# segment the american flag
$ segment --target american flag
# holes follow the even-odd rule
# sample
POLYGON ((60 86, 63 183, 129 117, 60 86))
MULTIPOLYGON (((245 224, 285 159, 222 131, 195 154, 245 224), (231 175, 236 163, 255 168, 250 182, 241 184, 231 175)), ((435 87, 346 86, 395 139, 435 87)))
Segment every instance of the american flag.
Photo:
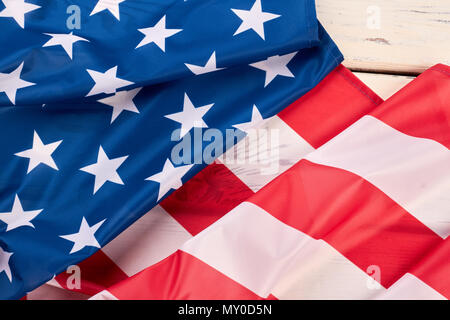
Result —
MULTIPOLYGON (((314 1, 227 0, 144 1, 132 0, 58 1, 2 0, 4 7, 0 14, 0 53, 0 126, 4 138, 0 140, 0 280, 0 298, 137 299, 449 299, 449 266, 450 123, 450 72, 448 66, 435 66, 385 103, 343 66, 341 54, 315 17, 314 1), (214 154, 215 163, 175 163, 171 154, 182 138, 213 128, 223 134, 232 128, 237 134, 234 148, 214 154), (272 148, 250 134, 254 128, 279 134, 279 152, 271 157, 272 148), (230 162, 236 155, 247 160, 265 158, 264 164, 258 161, 230 162), (81 28, 70 31, 67 27, 79 23, 81 28)), ((193 159, 199 153, 193 146, 193 159)))
MULTIPOLYGON (((84 271, 79 288, 74 288, 71 279, 72 271, 62 273, 48 284, 30 293, 28 299, 54 298, 59 299, 276 299, 449 299, 450 283, 447 276, 450 270, 448 237, 449 229, 448 192, 450 131, 448 127, 450 83, 450 68, 439 64, 428 71, 385 103, 349 71, 340 65, 313 90, 261 126, 268 128, 277 128, 284 143, 280 148, 279 171, 274 177, 257 174, 256 166, 246 163, 239 165, 218 161, 207 167, 101 250, 78 266, 84 271), (413 194, 414 201, 401 198, 413 194), (420 214, 431 206, 426 215, 420 214)), ((235 146, 235 153, 245 152, 245 145, 255 146, 246 138, 235 146)))
MULTIPOLYGON (((236 142, 244 136, 246 129, 233 126, 251 121, 255 111, 263 119, 269 118, 310 90, 342 61, 342 55, 315 17, 314 1, 236 0, 157 0, 149 2, 138 0, 89 0, 67 1, 32 0, 2 0, 0 6, 0 166, 0 298, 19 298, 64 271, 69 266, 80 262, 105 245, 212 161, 176 162, 171 155, 174 148, 186 136, 212 128, 224 135, 227 129, 237 131, 236 142)), ((215 150, 211 158, 219 156, 225 150, 215 150)), ((200 146, 200 155, 207 148, 206 142, 200 146)), ((193 147, 194 159, 199 152, 193 147)))

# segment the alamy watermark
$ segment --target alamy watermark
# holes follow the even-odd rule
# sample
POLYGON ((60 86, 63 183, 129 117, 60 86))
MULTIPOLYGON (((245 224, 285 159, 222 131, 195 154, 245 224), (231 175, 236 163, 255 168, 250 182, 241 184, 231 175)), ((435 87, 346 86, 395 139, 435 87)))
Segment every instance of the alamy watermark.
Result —
POLYGON ((177 142, 171 150, 171 160, 174 165, 201 164, 211 164, 217 158, 226 165, 243 165, 247 164, 257 166, 261 175, 272 175, 278 173, 279 169, 280 151, 280 135, 278 129, 271 129, 263 128, 246 130, 246 138, 241 131, 233 129, 226 129, 224 132, 218 129, 210 128, 207 129, 195 128, 180 138, 180 129, 175 130, 171 136, 171 141, 177 142))
POLYGON ((79 6, 77 5, 71 5, 67 7, 66 13, 69 15, 66 21, 66 25, 69 30, 73 30, 77 29, 77 30, 81 29, 81 10, 79 6))
POLYGON ((73 290, 77 289, 77 290, 81 289, 81 270, 79 266, 77 265, 72 265, 67 268, 66 273, 71 275, 69 275, 66 280, 66 285, 69 290, 73 290))
POLYGON ((366 27, 371 30, 377 30, 381 29, 381 10, 380 6, 372 5, 367 7, 367 14, 366 27))
POLYGON ((367 267, 366 272, 369 276, 369 277, 366 284, 368 289, 374 290, 378 290, 382 288, 381 283, 381 270, 380 266, 376 265, 371 265, 367 267))

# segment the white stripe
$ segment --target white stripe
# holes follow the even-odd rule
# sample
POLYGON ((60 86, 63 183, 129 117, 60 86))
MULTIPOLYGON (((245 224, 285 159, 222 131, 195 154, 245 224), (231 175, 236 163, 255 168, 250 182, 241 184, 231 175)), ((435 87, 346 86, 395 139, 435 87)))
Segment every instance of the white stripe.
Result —
MULTIPOLYGON (((278 283, 272 292, 278 299, 297 299, 310 300, 319 299, 360 300, 364 299, 391 300, 447 300, 441 294, 416 277, 410 274, 406 274, 390 287, 386 289, 329 245, 317 245, 317 248, 298 256, 291 268, 278 283)), ((380 277, 384 276, 380 271, 380 277)))
POLYGON ((118 298, 113 295, 113 294, 106 290, 104 290, 89 298, 89 300, 119 300, 118 298))
POLYGON ((296 253, 300 249, 308 242, 307 237, 303 237, 294 229, 284 224, 254 204, 244 202, 181 247, 182 250, 196 257, 262 297, 268 297, 275 283, 285 271, 285 267, 296 253))
POLYGON ((400 132, 371 116, 365 116, 350 127, 314 152, 306 156, 307 160, 320 164, 343 169, 359 175, 377 187, 419 220, 442 237, 446 238, 450 233, 450 151, 444 146, 433 140, 413 137, 400 132))
POLYGON ((258 139, 253 139, 249 136, 241 140, 231 149, 226 152, 224 156, 220 157, 219 161, 223 163, 252 190, 256 192, 275 178, 287 170, 291 167, 307 154, 315 150, 315 149, 282 120, 278 116, 274 116, 257 129, 260 135, 258 139), (233 154, 239 159, 243 159, 242 163, 231 163, 225 159, 233 158, 233 154), (272 138, 278 141, 278 149, 270 143, 272 138), (268 134, 266 140, 262 135, 265 130, 268 134))
POLYGON ((129 227, 102 249, 129 277, 160 261, 176 251, 181 245, 192 237, 174 218, 158 205, 129 227))
MULTIPOLYGON (((183 245, 180 249, 199 259, 262 297, 266 297, 271 293, 280 299, 365 299, 381 297, 391 291, 386 289, 324 241, 315 239, 283 223, 262 209, 252 203, 244 202, 219 220, 183 245)), ((422 282, 420 286, 415 286, 420 289, 415 296, 419 298, 435 299, 440 294, 422 282)), ((411 297, 411 293, 398 291, 394 286, 392 295, 400 299, 411 297)))
POLYGON ((265 211, 254 204, 244 202, 209 228, 205 230, 184 245, 181 249, 196 257, 263 297, 267 297, 271 293, 282 299, 312 299, 316 298, 353 299, 363 296, 367 297, 375 293, 366 285, 371 278, 323 241, 314 239, 307 235, 281 222, 265 211))
POLYGON ((277 298, 284 300, 296 300, 335 299, 346 300, 369 299, 385 288, 378 283, 327 243, 321 240, 310 241, 309 246, 304 246, 292 261, 291 266, 282 277, 274 288, 272 292, 277 298))
POLYGON ((412 274, 407 273, 387 290, 375 299, 382 300, 447 300, 446 298, 423 282, 412 274))

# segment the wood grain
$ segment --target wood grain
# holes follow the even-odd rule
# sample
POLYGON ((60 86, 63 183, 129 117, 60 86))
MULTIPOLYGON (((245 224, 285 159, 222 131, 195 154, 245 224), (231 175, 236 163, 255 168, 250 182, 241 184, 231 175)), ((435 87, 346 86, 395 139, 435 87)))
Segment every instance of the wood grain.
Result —
POLYGON ((355 71, 373 71, 385 73, 416 75, 437 63, 450 64, 450 0, 316 0, 319 19, 338 45, 346 58, 344 65, 355 71))

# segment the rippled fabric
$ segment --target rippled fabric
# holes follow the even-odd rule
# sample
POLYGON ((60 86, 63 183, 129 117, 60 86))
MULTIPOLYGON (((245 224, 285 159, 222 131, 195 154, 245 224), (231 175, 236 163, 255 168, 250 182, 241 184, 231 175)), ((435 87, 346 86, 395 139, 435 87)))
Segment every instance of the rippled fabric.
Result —
MULTIPOLYGON (((26 0, 42 7, 26 13, 24 29, 20 27, 12 18, 0 17, 0 72, 9 72, 25 61, 23 76, 29 81, 38 84, 26 89, 18 98, 18 104, 36 104, 85 97, 94 83, 85 69, 104 71, 118 65, 118 76, 134 83, 129 88, 160 83, 193 75, 184 64, 204 65, 212 53, 216 52, 218 67, 227 67, 259 61, 274 55, 283 54, 318 45, 319 41, 318 23, 316 18, 314 0, 265 0, 261 2, 263 12, 268 12, 281 16, 265 23, 265 41, 252 29, 233 36, 243 21, 230 9, 249 10, 254 4, 255 0, 129 0, 119 3, 119 21, 107 9, 91 15, 98 1, 86 0, 70 1, 26 0), (138 30, 154 26, 164 16, 167 29, 183 30, 166 39, 165 52, 154 44, 137 47, 145 36, 138 30), (88 41, 75 42, 72 60, 60 46, 42 46, 52 38, 47 34, 62 34, 72 32, 88 41), (81 14, 80 29, 71 30, 67 29, 67 20, 72 21, 66 10, 72 5, 78 5, 81 14)), ((1 94, 0 105, 10 105, 8 99, 1 94)))
MULTIPOLYGON (((243 181, 249 187, 248 172, 249 164, 243 164, 239 169, 222 167, 223 174, 229 173, 226 189, 221 180, 209 189, 211 211, 217 213, 214 223, 204 217, 203 231, 186 219, 194 213, 182 207, 181 202, 190 203, 187 188, 193 182, 207 184, 204 177, 189 182, 162 203, 163 207, 194 235, 168 257, 132 276, 117 282, 98 294, 93 299, 272 299, 293 300, 330 299, 353 300, 370 299, 393 300, 445 300, 450 298, 450 237, 450 139, 450 67, 436 64, 384 103, 366 88, 348 71, 339 69, 297 103, 284 110, 279 116, 299 134, 296 138, 282 137, 291 151, 306 141, 316 146, 311 150, 295 154, 283 153, 285 161, 297 158, 297 162, 244 201, 240 198, 243 181), (329 101, 334 101, 336 110, 342 110, 341 117, 324 125, 329 115, 329 101), (235 202, 242 202, 225 213, 219 211, 234 196, 235 202), (336 136, 324 140, 330 133, 336 136)), ((114 262, 121 266, 126 265, 116 256, 114 262)))
MULTIPOLYGON (((13 225, 0 218, 0 298, 18 298, 50 279, 70 265, 80 262, 102 247, 174 190, 174 182, 161 194, 161 184, 147 179, 161 173, 171 156, 172 148, 179 142, 170 140, 172 134, 181 124, 167 116, 181 112, 188 98, 194 108, 209 107, 203 118, 203 128, 216 128, 222 133, 236 124, 249 122, 255 105, 264 119, 274 115, 311 89, 343 60, 336 46, 316 20, 313 1, 286 0, 212 1, 155 1, 127 0, 118 4, 118 10, 96 10, 96 1, 75 1, 81 10, 81 29, 72 32, 85 40, 74 42, 71 54, 61 45, 44 46, 51 38, 45 34, 68 34, 66 23, 68 1, 26 1, 40 7, 25 14, 23 28, 19 18, 8 17, 10 1, 2 0, 4 8, 0 6, 0 181, 0 214, 27 212, 28 221, 13 225), (271 13, 271 20, 263 23, 263 34, 251 28, 242 32, 243 20, 231 9, 249 11, 257 4, 262 4, 261 11, 271 13), (145 35, 137 30, 156 26, 164 17, 166 29, 183 30, 165 39, 164 44, 152 42, 138 48, 145 35), (122 92, 135 93, 133 110, 123 110, 117 114, 103 99, 117 96, 122 92), (269 78, 270 71, 248 65, 273 56, 284 57, 284 71, 269 78), (204 67, 214 52, 218 71, 196 75, 186 64, 204 67), (108 83, 100 85, 95 78, 99 73, 113 75, 120 85, 108 83), (90 238, 83 243, 74 238, 82 232, 90 238), (101 160, 108 164, 105 168, 91 167, 101 160), (46 154, 31 154, 35 147, 46 154)), ((201 163, 189 168, 181 178, 184 183, 207 164, 201 163)))

